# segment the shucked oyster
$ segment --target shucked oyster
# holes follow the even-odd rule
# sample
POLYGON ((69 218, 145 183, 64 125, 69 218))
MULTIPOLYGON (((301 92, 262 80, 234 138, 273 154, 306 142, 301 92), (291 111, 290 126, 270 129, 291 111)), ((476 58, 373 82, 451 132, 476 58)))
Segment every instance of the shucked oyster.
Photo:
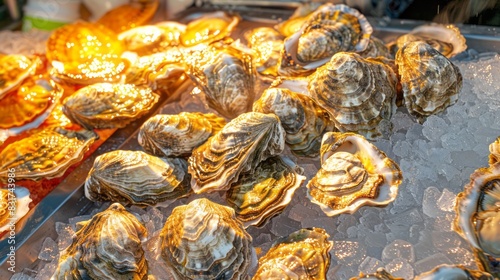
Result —
POLYGON ((333 242, 327 240, 329 236, 324 229, 318 228, 312 228, 310 229, 301 229, 286 236, 282 237, 275 241, 267 253, 259 259, 259 267, 253 279, 306 279, 325 280, 330 262, 330 251, 333 246, 333 242))
POLYGON ((114 203, 106 210, 95 215, 92 219, 82 223, 82 227, 77 232, 72 244, 60 254, 58 266, 50 280, 76 279, 123 280, 129 279, 146 280, 148 271, 147 263, 141 243, 145 241, 147 233, 145 227, 131 213, 127 212, 123 206, 118 203, 114 203))
POLYGON ((252 239, 235 216, 234 210, 203 198, 194 200, 187 205, 176 207, 168 218, 161 232, 161 256, 172 269, 177 279, 246 279, 253 251, 251 245, 252 239))
POLYGON ((32 200, 30 197, 30 193, 28 189, 18 186, 13 187, 15 188, 0 188, 0 233, 7 231, 13 228, 12 225, 16 224, 18 220, 25 216, 29 211, 29 205, 32 200))
POLYGON ((22 55, 16 55, 8 55, 0 56, 0 99, 7 93, 18 86, 27 78, 35 73, 37 65, 36 59, 32 59, 26 56, 22 55))
POLYGON ((222 39, 229 35, 239 22, 240 18, 235 15, 230 15, 221 11, 217 11, 219 12, 207 13, 193 20, 187 24, 186 29, 180 36, 180 40, 181 44, 187 47, 191 47, 200 44, 208 44, 222 39))
POLYGON ((145 151, 158 156, 189 156, 195 148, 201 145, 210 137, 222 129, 226 122, 223 118, 219 117, 214 114, 205 114, 196 112, 192 113, 188 112, 182 112, 176 115, 157 115, 147 120, 141 127, 138 134, 138 141, 145 151))
POLYGON ((222 190, 227 190, 233 182, 236 182, 240 174, 254 170, 257 165, 262 161, 274 155, 280 154, 283 151, 285 142, 285 133, 280 124, 279 118, 273 114, 266 114, 254 112, 242 114, 231 121, 220 131, 203 144, 194 150, 189 160, 189 172, 192 176, 191 186, 196 193, 217 191, 222 190))
POLYGON ((399 185, 402 181, 402 174, 397 164, 376 147, 360 135, 349 133, 329 132, 324 135, 321 148, 321 168, 308 184, 308 195, 313 203, 318 204, 329 217, 343 213, 353 213, 360 207, 364 205, 384 206, 396 199, 399 185))
POLYGON ((166 200, 172 200, 187 195, 191 190, 189 185, 190 177, 187 171, 187 163, 184 159, 176 158, 160 158, 149 155, 141 151, 135 151, 115 150, 99 156, 95 159, 92 169, 89 172, 85 184, 85 196, 92 201, 108 201, 139 205, 153 205, 166 200))
POLYGON ((490 274, 484 271, 472 270, 468 269, 461 265, 454 266, 450 265, 440 265, 432 270, 418 275, 413 280, 472 280, 492 280, 495 278, 490 274))
POLYGON ((248 45, 254 52, 254 58, 256 69, 260 74, 266 75, 277 76, 277 67, 280 56, 280 52, 283 46, 284 37, 271 27, 261 27, 259 28, 255 28, 244 34, 248 45))

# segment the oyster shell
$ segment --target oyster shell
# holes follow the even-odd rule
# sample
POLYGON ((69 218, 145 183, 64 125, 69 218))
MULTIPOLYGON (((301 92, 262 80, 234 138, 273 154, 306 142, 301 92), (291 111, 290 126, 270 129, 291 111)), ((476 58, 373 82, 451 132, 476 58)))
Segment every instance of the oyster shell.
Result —
POLYGON ((280 52, 283 46, 284 37, 275 30, 269 27, 261 27, 250 30, 243 35, 248 42, 248 46, 255 52, 254 61, 257 72, 266 75, 277 76, 277 66, 280 56, 280 52))
POLYGON ((239 174, 253 170, 262 161, 270 157, 281 153, 284 149, 285 139, 285 132, 280 124, 279 118, 273 114, 266 114, 254 112, 242 114, 225 125, 222 130, 217 133, 206 142, 194 150, 189 160, 189 172, 192 176, 191 186, 196 193, 206 192, 210 192, 229 189, 231 184, 237 181, 239 174))
POLYGON ((145 24, 151 20, 157 11, 160 0, 129 0, 129 3, 122 5, 110 10, 97 20, 97 23, 102 24, 117 34, 126 30, 145 24))
POLYGON ((443 111, 458 100, 458 95, 462 87, 462 76, 458 67, 429 45, 421 41, 416 41, 405 44, 396 54, 396 60, 404 97, 404 102, 410 114, 414 115, 419 122, 423 122, 427 116, 439 113, 443 111))
POLYGON ((321 144, 321 140, 324 133, 328 131, 334 131, 335 127, 329 116, 328 112, 315 103, 311 97, 295 92, 285 88, 270 88, 265 90, 260 98, 253 104, 253 111, 264 113, 273 113, 277 115, 286 133, 285 138, 286 143, 294 154, 307 157, 318 157, 321 144))
POLYGON ((167 219, 160 235, 161 245, 161 256, 174 273, 177 279, 246 279, 252 255, 252 239, 235 216, 234 209, 212 202, 204 198, 193 200, 187 205, 176 207, 167 219))
POLYGON ((489 158, 489 164, 491 165, 496 163, 500 161, 500 137, 498 137, 493 143, 489 145, 489 149, 490 153, 489 158))
POLYGON ((359 277, 353 277, 349 279, 351 280, 359 280, 363 279, 380 280, 404 280, 404 278, 395 277, 393 276, 383 268, 378 268, 376 272, 372 274, 366 274, 360 273, 359 277))
POLYGON ((9 170, 14 170, 17 180, 27 179, 36 181, 44 178, 49 179, 62 176, 69 167, 82 160, 84 154, 97 137, 97 135, 91 131, 71 131, 59 128, 54 129, 45 129, 20 140, 12 143, 5 147, 0 153, 0 181, 7 183, 9 170))
POLYGON ((139 118, 153 108, 159 98, 149 87, 143 86, 136 86, 132 84, 97 83, 80 89, 64 100, 63 111, 66 116, 74 122, 88 129, 97 128, 120 128, 139 118))
POLYGON ((32 200, 30 197, 30 193, 28 189, 18 186, 11 188, 0 188, 0 233, 7 231, 12 229, 12 225, 16 224, 17 222, 29 212, 29 205, 32 200))
POLYGON ((139 26, 125 31, 118 34, 118 39, 124 43, 126 49, 136 53, 140 56, 148 55, 164 51, 168 49, 168 47, 179 45, 179 39, 180 35, 185 29, 184 25, 172 22, 170 24, 164 23, 164 25, 151 25, 139 26))
POLYGON ((160 202, 167 200, 173 200, 187 195, 191 190, 189 185, 190 177, 187 171, 187 163, 184 159, 176 158, 160 158, 149 155, 141 151, 134 151, 116 150, 101 155, 96 158, 92 168, 89 172, 85 184, 85 195, 89 200, 96 201, 106 201, 119 202, 127 204, 142 205, 155 205, 160 202))
POLYGON ((283 36, 288 37, 299 31, 301 27, 308 17, 310 15, 319 8, 323 4, 320 2, 301 2, 299 6, 295 10, 293 14, 286 20, 276 25, 275 29, 279 31, 283 36))
POLYGON ((6 55, 0 56, 0 99, 4 97, 8 92, 14 89, 20 85, 25 79, 32 75, 34 75, 37 67, 37 61, 24 55, 13 54, 11 55, 6 55))
POLYGON ((176 115, 157 115, 147 120, 141 127, 138 134, 138 141, 145 151, 152 154, 160 156, 190 156, 193 150, 205 142, 210 137, 222 129, 226 122, 223 118, 219 117, 214 114, 193 113, 187 112, 182 112, 176 115))
POLYGON ((384 206, 396 199, 399 185, 402 181, 402 173, 398 165, 375 146, 367 141, 363 136, 352 133, 329 132, 324 135, 321 148, 321 168, 307 185, 308 195, 313 203, 318 204, 327 216, 334 216, 343 213, 353 213, 363 205, 384 206))
POLYGON ((51 279, 99 279, 114 280, 137 279, 146 280, 148 272, 147 262, 141 245, 146 239, 147 234, 146 229, 137 219, 134 215, 126 211, 124 207, 118 203, 114 203, 106 210, 93 216, 91 220, 81 223, 81 227, 77 232, 72 244, 60 254, 58 266, 51 279))
POLYGON ((317 103, 330 113, 337 129, 342 132, 356 132, 370 139, 389 135, 392 128, 390 119, 396 108, 396 87, 398 80, 396 75, 390 66, 376 59, 365 59, 354 53, 341 52, 334 55, 328 63, 321 67, 309 77, 308 87, 310 94, 317 103))
POLYGON ((392 53, 391 53, 389 49, 382 40, 373 36, 371 36, 368 43, 366 48, 362 51, 357 52, 359 55, 365 58, 382 56, 390 59, 394 59, 394 57, 392 53))
POLYGON ((216 11, 218 12, 207 13, 191 21, 187 24, 186 29, 180 36, 180 40, 181 44, 187 47, 190 47, 201 44, 208 44, 222 39, 229 35, 239 22, 240 18, 235 15, 230 15, 222 11, 216 11))
POLYGON ((267 222, 272 217, 282 212, 290 202, 296 189, 300 187, 306 178, 303 174, 303 170, 291 160, 284 157, 277 156, 269 158, 261 163, 250 173, 242 174, 236 183, 235 182, 226 193, 226 200, 229 206, 233 207, 239 220, 243 222, 245 228, 251 225, 260 226, 267 222))
POLYGON ((440 265, 430 271, 421 274, 416 276, 413 280, 444 280, 448 279, 453 280, 492 280, 495 278, 491 274, 482 271, 472 270, 468 269, 461 265, 440 265))
POLYGON ((329 236, 325 230, 320 228, 313 228, 309 229, 301 229, 290 234, 290 235, 282 237, 275 241, 267 253, 259 259, 259 267, 253 279, 306 279, 325 280, 330 263, 330 251, 333 246, 333 241, 328 241, 329 236))

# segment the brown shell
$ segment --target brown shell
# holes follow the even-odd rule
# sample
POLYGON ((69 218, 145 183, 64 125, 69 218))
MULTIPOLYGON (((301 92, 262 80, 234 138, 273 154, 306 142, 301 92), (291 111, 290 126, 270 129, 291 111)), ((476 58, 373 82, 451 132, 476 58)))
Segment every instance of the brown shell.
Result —
POLYGON ((394 57, 387 46, 385 44, 382 40, 376 37, 372 36, 371 36, 368 43, 367 48, 362 51, 356 52, 360 55, 365 58, 372 57, 377 57, 382 56, 390 59, 394 59, 394 57))
POLYGON ((244 34, 248 45, 254 52, 254 61, 257 71, 262 74, 276 76, 277 74, 277 64, 279 60, 284 38, 281 34, 272 28, 268 27, 259 27, 261 28, 256 28, 249 31, 244 34))
POLYGON ((489 145, 489 153, 490 151, 489 160, 489 164, 492 165, 500 161, 500 137, 498 137, 494 142, 489 145))

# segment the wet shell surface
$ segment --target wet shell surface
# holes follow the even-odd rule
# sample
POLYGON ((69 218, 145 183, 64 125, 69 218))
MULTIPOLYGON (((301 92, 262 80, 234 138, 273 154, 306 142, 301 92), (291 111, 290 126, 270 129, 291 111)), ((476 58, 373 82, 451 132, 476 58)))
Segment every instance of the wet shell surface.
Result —
POLYGON ((8 55, 0 56, 0 99, 4 97, 8 92, 14 89, 18 86, 27 78, 34 74, 36 70, 37 64, 36 60, 23 55, 14 54, 8 55))
POLYGON ((299 31, 301 27, 308 17, 310 15, 318 9, 322 4, 321 2, 301 2, 299 6, 295 10, 293 14, 286 20, 276 25, 275 29, 279 31, 283 36, 288 37, 299 31))
POLYGON ((259 259, 259 267, 253 279, 306 279, 327 280, 326 276, 330 263, 330 251, 333 246, 333 241, 328 241, 329 236, 325 230, 320 228, 311 228, 309 229, 301 229, 281 238, 277 239, 267 253, 259 259))
POLYGON ((258 72, 264 75, 268 75, 277 76, 277 67, 280 56, 280 52, 283 46, 284 37, 274 29, 269 27, 261 27, 250 30, 244 34, 248 45, 254 52, 254 61, 256 69, 258 72))
POLYGON ((99 83, 83 87, 64 100, 63 109, 64 114, 75 123, 89 129, 96 128, 120 128, 139 118, 153 108, 160 97, 147 86, 136 86, 132 84, 123 84, 99 83))
POLYGON ((30 193, 28 189, 19 186, 15 186, 15 188, 0 188, 0 233, 7 231, 12 227, 11 225, 16 223, 29 212, 29 205, 32 200, 30 197, 30 193))
POLYGON ((157 25, 151 25, 139 26, 128 30, 118 34, 118 39, 124 43, 126 50, 137 53, 140 56, 149 55, 167 50, 169 46, 175 46, 179 44, 179 40, 180 34, 184 31, 185 27, 184 25, 171 23, 172 27, 178 26, 178 28, 167 29, 157 25))
POLYGON ((182 112, 176 115, 157 115, 147 120, 141 127, 138 134, 138 143, 143 147, 146 152, 159 156, 190 156, 193 150, 205 142, 209 138, 222 129, 226 123, 225 119, 221 118, 214 114, 206 114, 195 112, 182 112))
POLYGON ((477 270, 472 270, 468 269, 461 265, 440 265, 430 271, 421 274, 416 276, 413 280, 444 280, 448 279, 461 280, 491 280, 495 279, 492 275, 486 272, 477 270))
POLYGON ((161 232, 161 256, 172 269, 177 279, 246 279, 253 251, 251 236, 246 232, 241 223, 236 217, 233 209, 213 202, 204 198, 193 201, 186 205, 176 207, 168 218, 161 232))
POLYGON ((309 79, 308 87, 310 94, 317 103, 330 113, 337 129, 342 132, 355 132, 371 139, 390 135, 392 127, 390 119, 396 108, 396 94, 397 76, 389 65, 374 59, 365 59, 354 53, 341 52, 334 55, 328 63, 318 69, 309 79))
POLYGON ((216 11, 218 12, 207 13, 202 15, 195 19, 194 19, 187 24, 186 29, 180 36, 180 41, 183 46, 190 47, 200 44, 208 44, 222 39, 229 35, 239 22, 240 18, 234 15, 230 15, 222 11, 216 11))
POLYGON ((217 133, 206 142, 194 150, 189 160, 189 172, 192 176, 191 185, 195 193, 219 191, 228 189, 232 183, 236 182, 240 174, 254 170, 260 162, 272 156, 280 154, 284 150, 285 140, 285 132, 280 124, 279 118, 273 114, 266 114, 254 112, 242 114, 225 125, 222 130, 217 133))
POLYGON ((189 185, 190 177, 187 171, 187 163, 184 159, 176 158, 161 158, 149 155, 141 151, 135 151, 115 150, 99 156, 95 159, 92 169, 89 172, 85 184, 85 196, 92 201, 105 201, 120 202, 125 204, 144 205, 155 205, 160 202, 167 200, 174 200, 180 197, 186 196, 191 190, 189 185))
POLYGON ((27 179, 36 181, 44 178, 49 179, 62 176, 69 167, 82 160, 84 154, 97 137, 97 135, 91 131, 71 131, 58 128, 54 129, 46 129, 10 144, 0 153, 0 181, 6 182, 8 178, 8 171, 13 169, 17 180, 27 179))
POLYGON ((285 139, 286 143, 294 154, 307 157, 315 157, 319 155, 322 137, 325 132, 336 130, 334 124, 331 120, 327 111, 322 108, 309 96, 294 92, 286 88, 270 88, 265 90, 260 98, 253 104, 253 111, 264 113, 272 113, 277 115, 286 133, 285 139))
POLYGON ((394 59, 394 57, 391 53, 389 49, 382 40, 376 37, 372 36, 370 36, 370 38, 366 48, 362 51, 357 52, 359 55, 365 58, 382 56, 390 59, 394 59))
POLYGON ((160 1, 158 0, 130 0, 129 3, 122 5, 110 10, 97 20, 97 23, 101 24, 112 30, 113 32, 118 33, 131 29, 135 27, 144 25, 152 19, 158 9, 160 1))
POLYGON ((491 165, 496 163, 500 161, 500 137, 498 137, 493 143, 489 145, 489 153, 490 151, 489 160, 489 164, 491 165))
POLYGON ((360 135, 352 133, 329 132, 324 135, 321 150, 321 168, 313 178, 307 183, 308 195, 312 202, 320 206, 327 216, 333 216, 343 213, 353 213, 362 206, 366 205, 379 206, 384 206, 395 200, 398 192, 398 188, 402 181, 402 173, 398 165, 375 146, 360 135))
POLYGON ((106 210, 97 214, 87 221, 79 223, 81 227, 77 232, 72 244, 61 252, 56 272, 52 275, 51 280, 68 279, 90 279, 123 280, 130 279, 147 280, 148 269, 142 244, 146 240, 147 234, 146 229, 133 214, 127 212, 125 208, 118 203, 114 203, 106 210))
POLYGON ((260 226, 264 224, 271 218, 281 213, 287 206, 290 202, 296 189, 300 187, 306 178, 303 174, 303 170, 288 158, 277 156, 269 158, 258 165, 252 172, 241 175, 237 182, 232 185, 230 189, 226 192, 226 201, 235 211, 238 219, 247 227, 251 225, 260 226))
POLYGON ((410 114, 414 115, 419 122, 423 122, 427 116, 439 113, 443 111, 458 100, 458 95, 462 87, 462 77, 459 68, 436 50, 426 43, 421 41, 417 41, 408 43, 399 50, 396 55, 396 62, 403 91, 405 105, 410 114))

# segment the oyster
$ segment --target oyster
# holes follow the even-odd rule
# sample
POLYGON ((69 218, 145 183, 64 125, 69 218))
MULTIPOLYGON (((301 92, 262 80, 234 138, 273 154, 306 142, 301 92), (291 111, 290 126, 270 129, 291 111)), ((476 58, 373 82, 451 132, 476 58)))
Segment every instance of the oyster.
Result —
POLYGON ((277 156, 269 158, 261 163, 250 173, 242 174, 236 183, 235 182, 226 193, 226 201, 235 211, 238 219, 242 221, 245 227, 252 225, 261 226, 274 216, 282 212, 290 202, 296 189, 300 187, 307 177, 302 175, 304 171, 288 158, 277 156))
POLYGON ((461 265, 440 265, 432 270, 421 274, 416 276, 413 280, 445 280, 447 279, 452 280, 492 280, 495 278, 491 274, 482 271, 472 270, 468 269, 461 265))
POLYGON ((373 36, 371 36, 368 43, 366 48, 362 51, 357 52, 359 55, 365 58, 382 56, 390 59, 394 59, 394 57, 391 53, 389 49, 382 40, 373 36))
POLYGON ((356 132, 370 139, 389 135, 392 127, 390 119, 396 108, 396 88, 398 79, 391 67, 377 59, 365 59, 354 53, 341 52, 334 55, 328 63, 318 69, 309 79, 308 87, 310 94, 317 103, 329 112, 338 130, 342 132, 356 132))
POLYGON ((264 75, 268 75, 277 76, 277 66, 280 56, 280 52, 283 46, 284 37, 275 30, 269 27, 259 27, 251 30, 245 33, 244 36, 248 42, 248 46, 254 51, 255 55, 254 59, 257 72, 258 72, 264 75))
POLYGON ((157 115, 147 120, 141 127, 138 134, 138 141, 145 151, 152 154, 160 156, 190 156, 193 150, 205 142, 210 137, 222 129, 226 122, 223 118, 219 117, 214 114, 204 114, 196 112, 192 113, 186 112, 182 112, 176 115, 157 115))
POLYGON ((321 2, 301 2, 299 6, 295 10, 293 14, 286 20, 276 25, 275 29, 279 31, 283 36, 288 37, 299 31, 301 27, 308 17, 310 15, 318 9, 322 4, 321 2))
POLYGON ((77 232, 72 244, 60 254, 58 266, 50 280, 63 279, 98 279, 115 280, 136 279, 144 280, 148 279, 148 269, 142 244, 146 240, 147 234, 146 229, 137 219, 134 215, 126 211, 124 207, 118 203, 114 203, 106 210, 93 216, 91 220, 80 223, 81 227, 77 232))
POLYGON ((351 280, 359 280, 363 279, 380 280, 404 280, 404 278, 395 277, 393 276, 383 268, 378 268, 376 272, 372 274, 366 274, 360 273, 359 277, 353 277, 349 279, 351 280))
POLYGON ((333 242, 328 240, 329 236, 325 230, 320 228, 313 228, 309 229, 301 229, 290 234, 290 235, 282 237, 275 241, 267 253, 259 259, 259 267, 253 279, 306 279, 325 280, 330 263, 330 251, 333 246, 333 242))
POLYGON ((16 187, 2 188, 0 190, 0 233, 6 231, 13 230, 13 225, 15 224, 23 217, 29 212, 29 205, 32 200, 30 197, 30 193, 28 189, 18 186, 14 186, 16 187))
POLYGON ((230 15, 222 11, 216 11, 218 12, 207 13, 193 20, 188 23, 185 31, 180 36, 180 40, 181 44, 187 47, 190 47, 201 44, 208 44, 222 39, 229 35, 239 22, 240 18, 235 15, 230 15))
POLYGON ((97 83, 80 89, 64 100, 63 111, 66 116, 74 122, 88 129, 97 128, 120 128, 139 118, 153 108, 159 98, 149 87, 143 86, 136 86, 132 84, 97 83))
POLYGON ((91 131, 71 131, 57 128, 55 129, 45 129, 20 140, 12 143, 5 147, 0 153, 0 181, 7 182, 9 173, 16 173, 16 180, 28 179, 37 181, 44 178, 49 179, 62 176, 69 167, 82 160, 84 154, 97 137, 97 135, 91 131))
POLYGON ((222 130, 217 133, 206 142, 194 150, 189 160, 189 172, 192 176, 191 185, 195 193, 210 192, 229 189, 231 184, 237 181, 239 174, 254 170, 260 162, 270 157, 281 153, 284 149, 285 140, 284 142, 285 132, 280 124, 279 118, 273 114, 266 114, 254 112, 242 114, 225 125, 222 130))
POLYGON ((462 76, 458 67, 429 45, 421 41, 416 41, 405 44, 396 54, 396 62, 403 91, 405 105, 410 113, 417 118, 419 122, 423 122, 427 116, 439 113, 443 111, 458 100, 458 95, 462 86, 462 76))
POLYGON ((212 202, 204 198, 193 200, 187 205, 176 207, 167 219, 160 235, 161 245, 161 256, 174 273, 177 279, 246 279, 252 255, 252 239, 235 216, 234 209, 212 202))
POLYGON ((34 75, 37 67, 37 60, 28 57, 23 55, 11 54, 13 55, 6 55, 0 56, 0 99, 4 97, 8 92, 14 89, 20 85, 25 79, 32 75, 34 75))
POLYGON ((151 20, 157 11, 160 0, 129 0, 130 3, 122 5, 110 10, 97 20, 96 22, 105 26, 116 33, 119 33, 145 24, 151 20))
POLYGON ((330 119, 328 112, 315 103, 311 97, 295 92, 285 88, 270 88, 265 90, 260 98, 253 104, 253 111, 264 113, 273 113, 277 115, 286 133, 285 138, 286 143, 294 154, 307 157, 315 157, 319 155, 322 135, 326 132, 335 130, 334 124, 330 119))
MULTIPOLYGON (((153 25, 139 26, 128 30, 118 34, 118 39, 124 43, 126 49, 136 53, 140 56, 148 55, 164 51, 168 49, 168 47, 179 45, 179 40, 180 34, 184 31, 185 27, 184 25, 172 22, 170 24, 171 28, 163 28, 163 26, 157 25, 153 25)), ((164 26, 169 27, 166 22, 164 26)))
POLYGON ((85 195, 89 200, 96 201, 106 201, 119 202, 127 204, 142 205, 155 205, 160 202, 167 200, 173 200, 187 195, 191 190, 189 185, 190 177, 187 171, 187 163, 184 159, 176 158, 160 158, 149 155, 141 151, 134 151, 116 150, 101 155, 96 158, 92 168, 89 172, 85 184, 85 195))
POLYGON ((313 203, 318 204, 327 216, 334 216, 343 213, 353 213, 363 205, 384 206, 396 199, 399 185, 402 181, 402 173, 397 164, 376 147, 360 135, 349 133, 329 132, 324 135, 321 148, 321 168, 307 185, 308 195, 313 203))
POLYGON ((489 158, 489 164, 491 165, 496 163, 500 161, 500 137, 498 137, 493 143, 489 145, 489 149, 490 153, 489 158))

